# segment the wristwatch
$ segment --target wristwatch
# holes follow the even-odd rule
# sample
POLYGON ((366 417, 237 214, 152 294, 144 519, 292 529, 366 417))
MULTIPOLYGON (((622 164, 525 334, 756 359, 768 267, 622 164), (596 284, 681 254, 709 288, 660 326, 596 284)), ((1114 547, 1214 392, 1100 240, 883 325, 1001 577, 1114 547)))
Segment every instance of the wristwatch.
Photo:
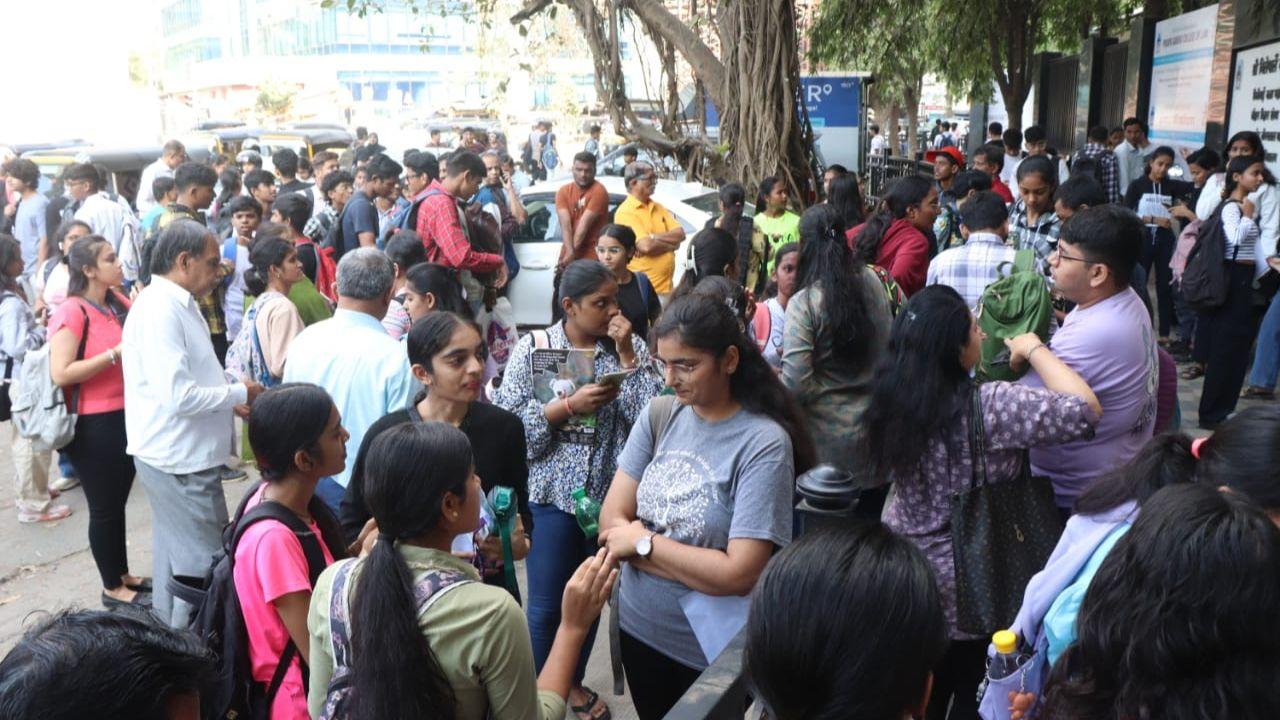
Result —
POLYGON ((640 538, 635 542, 636 555, 643 559, 647 559, 651 556, 653 547, 652 540, 658 533, 655 531, 646 536, 640 538))

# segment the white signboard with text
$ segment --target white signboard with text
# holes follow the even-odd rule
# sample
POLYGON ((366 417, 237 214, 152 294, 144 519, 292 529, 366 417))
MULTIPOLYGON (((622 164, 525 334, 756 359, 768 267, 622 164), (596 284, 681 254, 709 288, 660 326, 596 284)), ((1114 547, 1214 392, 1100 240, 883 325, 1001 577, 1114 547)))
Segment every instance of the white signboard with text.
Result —
POLYGON ((1273 173, 1280 173, 1280 41, 1237 52, 1234 67, 1228 129, 1228 135, 1247 130, 1255 131, 1261 136, 1269 167, 1273 173))
POLYGON ((1203 146, 1205 139, 1207 103, 1210 87, 1218 9, 1217 4, 1157 23, 1152 66, 1152 78, 1149 111, 1150 140, 1157 145, 1167 145, 1195 150, 1203 146))

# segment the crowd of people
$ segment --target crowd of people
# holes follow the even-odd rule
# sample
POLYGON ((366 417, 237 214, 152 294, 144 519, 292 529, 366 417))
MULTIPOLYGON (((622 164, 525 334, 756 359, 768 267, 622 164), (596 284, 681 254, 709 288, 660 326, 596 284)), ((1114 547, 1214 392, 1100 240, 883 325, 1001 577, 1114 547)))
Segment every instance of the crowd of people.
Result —
MULTIPOLYGON (((36 166, 20 158, 4 163, 10 234, 0 235, 0 349, 12 393, 24 360, 42 348, 76 422, 71 444, 49 449, 12 430, 19 522, 52 522, 69 514, 48 474, 56 450, 89 502, 89 540, 107 612, 63 612, 38 623, 0 665, 0 716, 74 718, 87 701, 108 717, 198 717, 221 659, 186 630, 202 611, 173 579, 204 577, 219 552, 230 569, 257 713, 270 718, 527 717, 609 720, 609 702, 583 682, 602 608, 616 589, 609 643, 641 719, 663 718, 738 632, 745 633, 748 687, 771 717, 961 718, 1054 717, 1265 717, 1279 705, 1280 633, 1263 615, 1280 594, 1280 488, 1274 481, 1280 407, 1235 408, 1237 397, 1272 398, 1280 361, 1280 199, 1256 134, 1236 134, 1224 154, 1152 146, 1140 119, 1127 120, 1119 148, 1102 127, 1070 162, 1047 151, 1043 129, 989 129, 994 141, 967 156, 944 128, 930 153, 934 177, 901 177, 868 207, 857 175, 834 165, 822 177, 823 202, 800 212, 782 176, 761 180, 752 216, 743 184, 720 187, 720 212, 692 236, 654 197, 656 168, 632 157, 624 170, 628 197, 615 209, 595 176, 601 141, 576 154, 554 205, 563 243, 554 277, 554 324, 507 338, 495 313, 519 267, 511 239, 527 218, 510 156, 471 133, 456 150, 389 157, 370 133, 351 154, 275 152, 268 172, 255 154, 194 164, 177 141, 166 145, 135 205, 112 192, 93 165, 67 167, 55 199, 39 194, 36 166), (978 588, 1017 610, 995 622, 976 610, 969 530, 957 524, 957 500, 986 487, 1045 492, 1032 534, 1047 545, 1012 589, 978 588), (856 489, 857 503, 841 521, 793 541, 797 477, 822 465, 856 489), (151 576, 129 567, 124 509, 136 476, 152 507, 151 576), (1192 305, 1179 284, 1204 243, 1217 241, 1226 296, 1216 306, 1192 305), (1198 423, 1215 434, 1195 440, 1180 432, 1176 361, 1184 378, 1205 375, 1198 423), (1000 283, 1014 283, 1051 316, 1036 330, 997 312, 1000 283), (1021 681, 1005 696, 992 632, 1014 631, 1021 681), (242 478, 241 456, 261 475, 229 513, 224 482, 242 478), (525 563, 526 588, 514 580, 513 563, 525 563)), ((527 142, 547 158, 555 135, 540 125, 527 142)))

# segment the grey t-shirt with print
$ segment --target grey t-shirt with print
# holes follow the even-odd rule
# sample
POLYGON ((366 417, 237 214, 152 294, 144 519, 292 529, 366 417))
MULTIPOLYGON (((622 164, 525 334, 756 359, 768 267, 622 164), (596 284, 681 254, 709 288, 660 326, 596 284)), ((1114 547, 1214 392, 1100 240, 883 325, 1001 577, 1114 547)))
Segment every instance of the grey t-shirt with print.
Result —
MULTIPOLYGON (((792 442, 784 429, 768 417, 743 410, 724 420, 710 423, 679 402, 654 457, 648 411, 641 411, 618 461, 618 468, 640 481, 637 491, 637 516, 649 527, 684 545, 725 550, 730 539, 760 539, 782 546, 791 540, 794 476, 792 442)), ((628 634, 677 661, 699 670, 709 665, 681 609, 679 599, 691 591, 686 585, 636 570, 628 563, 622 571, 620 598, 620 625, 628 634)))

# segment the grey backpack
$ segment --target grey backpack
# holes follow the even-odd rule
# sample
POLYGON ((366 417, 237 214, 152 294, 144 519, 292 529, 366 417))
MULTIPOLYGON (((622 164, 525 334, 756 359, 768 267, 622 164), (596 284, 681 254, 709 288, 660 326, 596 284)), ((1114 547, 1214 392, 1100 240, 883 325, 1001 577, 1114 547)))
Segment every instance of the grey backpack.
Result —
MULTIPOLYGON (((19 435, 30 440, 36 450, 54 450, 63 448, 73 440, 77 416, 74 410, 78 405, 79 384, 71 389, 69 402, 62 387, 54 383, 51 375, 50 344, 46 342, 43 346, 26 354, 16 386, 10 385, 12 420, 19 435)), ((90 323, 86 312, 81 305, 80 310, 84 317, 84 332, 80 340, 76 356, 77 361, 83 358, 90 323)))

